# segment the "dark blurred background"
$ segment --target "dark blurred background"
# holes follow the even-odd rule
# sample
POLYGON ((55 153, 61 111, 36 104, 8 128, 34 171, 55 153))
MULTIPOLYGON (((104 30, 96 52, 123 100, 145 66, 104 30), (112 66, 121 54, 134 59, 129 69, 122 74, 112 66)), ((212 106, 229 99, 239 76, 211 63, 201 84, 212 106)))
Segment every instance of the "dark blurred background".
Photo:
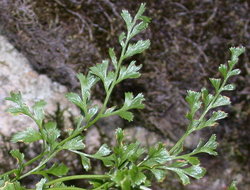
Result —
MULTIPOLYGON (((154 189, 224 189, 226 184, 235 179, 239 181, 239 189, 246 190, 250 188, 250 139, 249 135, 250 123, 250 66, 249 62, 250 56, 249 52, 250 42, 250 2, 246 0, 181 0, 177 1, 171 0, 118 1, 104 0, 95 1, 91 0, 0 0, 0 33, 8 38, 13 45, 28 58, 33 68, 40 73, 45 74, 55 81, 65 85, 71 90, 76 91, 80 88, 75 76, 77 72, 86 73, 88 67, 93 65, 108 57, 107 49, 112 46, 119 51, 117 37, 125 28, 120 15, 122 8, 134 14, 142 1, 147 3, 146 15, 152 19, 149 29, 136 39, 150 39, 152 45, 147 52, 135 57, 138 63, 143 63, 142 76, 139 80, 125 81, 116 90, 112 97, 112 102, 118 104, 125 91, 131 91, 135 93, 142 92, 146 95, 146 109, 137 112, 134 124, 124 122, 120 124, 125 128, 140 126, 164 139, 168 139, 172 142, 177 141, 185 129, 187 121, 184 116, 187 110, 187 105, 184 100, 187 89, 197 90, 205 86, 211 90, 207 78, 218 76, 217 67, 229 60, 229 46, 246 46, 246 53, 241 58, 238 66, 243 73, 230 81, 237 84, 237 90, 226 94, 231 98, 232 106, 223 109, 229 113, 229 118, 222 121, 218 127, 205 130, 189 139, 186 149, 192 149, 200 137, 207 138, 213 133, 217 134, 220 144, 218 148, 219 156, 215 158, 207 156, 202 158, 203 164, 208 170, 207 176, 204 180, 194 181, 193 185, 183 187, 175 180, 167 180, 162 184, 155 184, 154 189), (222 183, 216 186, 215 182, 222 183)), ((104 95, 101 87, 95 90, 95 98, 101 100, 104 95)))

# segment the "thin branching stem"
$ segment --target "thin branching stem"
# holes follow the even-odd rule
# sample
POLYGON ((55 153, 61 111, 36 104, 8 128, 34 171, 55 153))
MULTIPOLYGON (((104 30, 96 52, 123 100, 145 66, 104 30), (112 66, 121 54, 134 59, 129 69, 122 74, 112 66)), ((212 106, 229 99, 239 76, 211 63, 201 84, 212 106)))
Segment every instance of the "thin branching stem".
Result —
MULTIPOLYGON (((218 91, 216 93, 214 97, 203 112, 198 120, 198 123, 202 122, 205 117, 207 114, 211 109, 213 105, 216 101, 221 93, 223 88, 226 84, 229 77, 227 76, 223 81, 223 82, 220 87, 218 91)), ((192 132, 198 130, 195 128, 192 129, 194 130, 187 130, 185 133, 178 141, 170 150, 169 153, 171 154, 185 141, 186 137, 190 135, 192 132)), ((229 68, 229 71, 227 72, 229 72, 234 68, 229 68)), ((192 126, 190 126, 187 128, 192 128, 192 126)), ((192 121, 191 124, 192 125, 192 121)))
POLYGON ((97 179, 101 180, 110 179, 110 176, 106 175, 74 175, 72 176, 62 177, 51 181, 45 184, 45 186, 48 186, 53 184, 62 182, 67 181, 79 179, 86 179, 90 180, 97 179))
MULTIPOLYGON (((24 164, 23 166, 26 167, 30 165, 41 158, 47 153, 44 152, 40 154, 32 159, 25 163, 24 164)), ((11 170, 7 172, 0 175, 0 179, 1 178, 4 176, 6 176, 12 174, 16 171, 16 169, 12 169, 14 170, 11 170)))

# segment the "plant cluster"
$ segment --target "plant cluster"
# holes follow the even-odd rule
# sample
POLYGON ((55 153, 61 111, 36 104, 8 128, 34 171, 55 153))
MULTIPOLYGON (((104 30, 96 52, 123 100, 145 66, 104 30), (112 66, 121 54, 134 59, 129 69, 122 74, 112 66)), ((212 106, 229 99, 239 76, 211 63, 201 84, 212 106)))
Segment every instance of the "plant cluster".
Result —
MULTIPOLYGON (((173 147, 168 150, 163 143, 159 143, 147 149, 141 146, 139 142, 129 143, 125 142, 125 135, 122 129, 118 128, 115 133, 116 139, 116 144, 113 148, 105 144, 101 146, 97 152, 93 154, 88 154, 84 152, 85 146, 83 132, 92 126, 99 120, 106 117, 117 115, 126 120, 132 121, 134 116, 131 110, 144 108, 144 97, 142 94, 134 95, 130 92, 125 93, 123 106, 109 105, 110 97, 116 85, 127 79, 134 79, 140 77, 140 71, 141 65, 137 65, 135 61, 131 61, 128 65, 123 65, 124 60, 142 52, 149 48, 150 44, 149 40, 130 41, 134 37, 147 28, 150 21, 149 17, 143 16, 145 9, 145 4, 141 4, 140 8, 133 18, 128 11, 123 10, 121 15, 126 24, 127 31, 119 34, 119 43, 121 47, 120 57, 118 56, 113 48, 109 48, 109 53, 110 59, 103 62, 92 67, 87 75, 80 74, 76 75, 80 82, 81 90, 81 95, 73 92, 66 94, 66 98, 81 109, 82 115, 77 120, 76 127, 72 130, 67 131, 68 135, 64 140, 60 139, 61 133, 55 122, 46 122, 45 118, 44 109, 46 103, 42 100, 35 103, 32 107, 28 107, 23 101, 21 94, 12 92, 6 100, 13 102, 15 105, 7 110, 14 115, 22 114, 31 118, 37 125, 37 129, 32 128, 28 128, 13 135, 12 142, 32 143, 37 141, 41 141, 42 150, 40 154, 26 162, 25 155, 18 150, 13 150, 10 152, 13 157, 17 159, 18 164, 17 168, 9 171, 0 175, 0 190, 27 189, 19 182, 24 178, 31 175, 37 175, 42 176, 41 180, 37 183, 35 189, 38 190, 49 189, 53 190, 66 189, 76 190, 85 189, 81 187, 67 186, 65 182, 71 180, 79 179, 86 180, 92 185, 92 189, 120 189, 125 190, 136 189, 149 190, 153 179, 161 182, 165 179, 169 172, 173 172, 177 174, 183 184, 185 185, 190 183, 190 177, 197 179, 202 178, 206 172, 205 168, 201 167, 198 154, 205 153, 212 155, 217 155, 216 148, 217 147, 216 136, 212 135, 207 142, 200 141, 196 148, 192 151, 188 153, 184 153, 183 149, 185 138, 192 133, 201 129, 217 125, 217 121, 227 117, 227 113, 216 109, 221 106, 229 105, 231 100, 227 97, 220 94, 224 91, 230 91, 235 89, 234 84, 228 84, 229 78, 240 73, 240 69, 234 69, 240 55, 244 52, 244 48, 230 48, 231 54, 231 58, 227 64, 223 64, 218 67, 222 77, 220 78, 210 78, 210 82, 214 88, 214 93, 210 93, 206 88, 202 88, 200 92, 190 91, 187 92, 186 100, 189 106, 189 110, 185 117, 189 120, 186 132, 173 147), (91 160, 93 159, 102 161, 103 165, 108 168, 108 172, 101 174, 68 175, 69 168, 62 163, 55 163, 49 167, 49 163, 61 150, 67 150, 80 156, 83 170, 88 171, 91 169, 91 160), (102 106, 94 104, 91 100, 91 89, 95 86, 97 82, 101 82, 105 91, 105 97, 102 106), (27 167, 36 162, 39 163, 29 171, 27 167)), ((228 189, 231 190, 237 190, 234 182, 228 189)))

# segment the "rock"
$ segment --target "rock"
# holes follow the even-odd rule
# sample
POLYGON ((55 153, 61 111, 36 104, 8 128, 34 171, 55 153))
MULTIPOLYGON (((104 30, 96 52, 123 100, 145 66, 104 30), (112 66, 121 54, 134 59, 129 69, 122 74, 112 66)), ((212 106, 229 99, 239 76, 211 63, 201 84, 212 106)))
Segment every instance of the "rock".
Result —
POLYGON ((63 86, 56 82, 51 81, 46 75, 40 75, 31 68, 26 58, 21 54, 2 36, 0 36, 0 83, 1 87, 0 92, 0 133, 4 134, 5 136, 9 136, 13 133, 27 127, 36 127, 33 121, 25 116, 13 116, 6 112, 6 110, 12 103, 4 100, 4 98, 9 96, 9 91, 20 91, 22 94, 25 101, 28 105, 32 105, 35 101, 43 99, 47 102, 45 109, 46 113, 52 114, 56 111, 57 107, 57 102, 59 102, 61 106, 61 109, 67 108, 64 115, 70 115, 69 112, 72 112, 75 116, 79 113, 75 106, 67 101, 64 95, 67 91, 67 87, 63 86))
POLYGON ((186 137, 185 143, 185 147, 189 148, 190 149, 195 149, 197 146, 199 142, 202 138, 202 136, 201 131, 196 131, 198 132, 193 133, 186 137))
POLYGON ((149 146, 157 144, 158 142, 162 142, 168 145, 170 144, 170 142, 166 140, 165 140, 160 136, 153 132, 151 132, 142 127, 138 126, 136 127, 134 127, 125 129, 125 133, 127 138, 126 139, 133 142, 136 141, 140 142, 142 146, 144 146, 149 147, 149 146))
POLYGON ((93 127, 89 129, 86 135, 86 139, 85 142, 86 146, 85 151, 89 153, 93 153, 96 150, 101 146, 101 137, 99 132, 97 128, 95 127, 93 127))

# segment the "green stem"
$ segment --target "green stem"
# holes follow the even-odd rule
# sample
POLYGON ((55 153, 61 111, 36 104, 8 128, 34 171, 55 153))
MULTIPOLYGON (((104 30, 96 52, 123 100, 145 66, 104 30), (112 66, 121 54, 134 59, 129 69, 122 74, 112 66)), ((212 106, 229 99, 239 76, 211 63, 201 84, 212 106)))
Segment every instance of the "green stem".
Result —
POLYGON ((128 44, 130 38, 129 38, 131 31, 130 29, 127 34, 126 41, 125 40, 125 44, 122 49, 122 50, 118 63, 117 68, 115 72, 115 77, 113 78, 117 79, 113 81, 108 91, 106 96, 102 107, 100 111, 94 120, 92 121, 91 125, 88 125, 84 127, 84 130, 88 129, 91 126, 98 120, 102 117, 102 115, 106 108, 112 92, 117 82, 118 76, 119 76, 119 72, 121 67, 121 63, 123 62, 125 53, 127 48, 128 44))
MULTIPOLYGON (((216 93, 214 97, 209 104, 200 117, 198 121, 199 124, 201 122, 212 107, 213 105, 216 101, 221 93, 224 86, 225 86, 228 79, 228 77, 226 77, 223 81, 222 86, 221 84, 220 88, 216 93)), ((174 146, 174 147, 171 148, 169 152, 171 154, 185 141, 186 137, 194 131, 199 130, 194 128, 195 129, 190 131, 186 131, 186 132, 179 140, 174 146)), ((232 68, 227 72, 229 72, 234 68, 232 68)))
POLYGON ((73 187, 60 187, 62 188, 59 187, 57 188, 48 188, 51 190, 87 190, 83 188, 73 187))
POLYGON ((111 182, 107 182, 102 185, 92 190, 102 190, 104 188, 108 188, 112 187, 115 183, 111 182))
POLYGON ((44 152, 40 154, 34 158, 25 163, 24 166, 25 167, 31 164, 36 161, 42 157, 46 154, 48 153, 44 152))
POLYGON ((52 158, 60 151, 60 149, 56 151, 51 154, 43 161, 39 163, 39 165, 25 174, 19 177, 21 178, 18 179, 21 179, 31 174, 33 173, 31 172, 34 172, 39 169, 45 164, 52 158))
MULTIPOLYGON (((23 167, 25 167, 29 165, 38 160, 46 154, 46 152, 45 154, 44 152, 40 154, 32 159, 25 163, 24 163, 23 167)), ((4 176, 9 175, 15 172, 16 170, 17 169, 12 169, 14 170, 11 170, 5 173, 0 175, 0 179, 1 178, 4 176)))
POLYGON ((188 133, 186 132, 178 141, 174 146, 174 148, 173 146, 169 152, 170 155, 173 154, 174 151, 183 143, 186 138, 190 133, 188 133))
POLYGON ((82 131, 87 129, 98 121, 101 117, 107 106, 107 104, 110 98, 110 96, 116 84, 120 69, 122 61, 124 60, 124 56, 130 39, 130 34, 132 29, 128 31, 126 39, 125 44, 122 49, 122 51, 119 59, 117 68, 115 74, 115 79, 117 79, 112 82, 111 86, 108 91, 102 107, 100 111, 97 116, 80 130, 77 133, 73 134, 60 142, 57 146, 54 152, 49 155, 50 156, 38 165, 38 166, 27 173, 21 176, 20 179, 21 179, 29 175, 41 167, 52 158, 60 151, 60 146, 72 139, 81 134, 82 131), (58 148, 59 146, 59 150, 58 148))
POLYGON ((49 190, 87 190, 83 188, 73 187, 60 187, 62 188, 59 187, 57 188, 49 188, 49 190))
MULTIPOLYGON (((60 142, 57 147, 62 145, 66 142, 72 139, 80 134, 81 134, 82 131, 87 129, 95 123, 101 118, 103 113, 107 106, 107 104, 110 98, 110 96, 112 92, 117 80, 115 80, 114 80, 111 85, 111 86, 108 91, 104 101, 104 103, 100 111, 96 117, 79 131, 79 132, 72 135, 60 142)), ((115 74, 115 78, 117 79, 118 77, 118 76, 123 58, 125 54, 125 52, 127 48, 129 40, 129 36, 131 32, 132 31, 128 31, 128 32, 125 44, 123 48, 119 59, 117 68, 115 74)))
POLYGON ((0 178, 5 177, 3 176, 9 175, 15 172, 16 170, 17 169, 12 169, 14 170, 11 170, 0 175, 0 178))
POLYGON ((82 131, 87 129, 95 123, 101 118, 103 113, 105 110, 107 106, 107 104, 110 98, 111 92, 112 94, 113 89, 116 84, 118 76, 120 70, 121 64, 124 59, 124 57, 128 44, 130 38, 129 37, 132 29, 128 31, 124 47, 123 46, 122 50, 118 63, 117 68, 115 72, 115 79, 117 79, 113 81, 110 88, 109 89, 106 96, 102 107, 100 111, 96 117, 79 131, 79 132, 70 136, 59 143, 58 146, 60 146, 66 142, 79 135, 82 131))
POLYGON ((72 176, 62 177, 51 181, 45 184, 45 186, 48 186, 53 184, 62 182, 67 181, 79 179, 100 179, 98 180, 110 179, 110 176, 106 175, 74 175, 72 176))
MULTIPOLYGON (((87 189, 75 187, 57 187, 55 188, 49 188, 49 190, 85 190, 87 189)), ((26 189, 29 190, 36 190, 34 189, 26 189)))

